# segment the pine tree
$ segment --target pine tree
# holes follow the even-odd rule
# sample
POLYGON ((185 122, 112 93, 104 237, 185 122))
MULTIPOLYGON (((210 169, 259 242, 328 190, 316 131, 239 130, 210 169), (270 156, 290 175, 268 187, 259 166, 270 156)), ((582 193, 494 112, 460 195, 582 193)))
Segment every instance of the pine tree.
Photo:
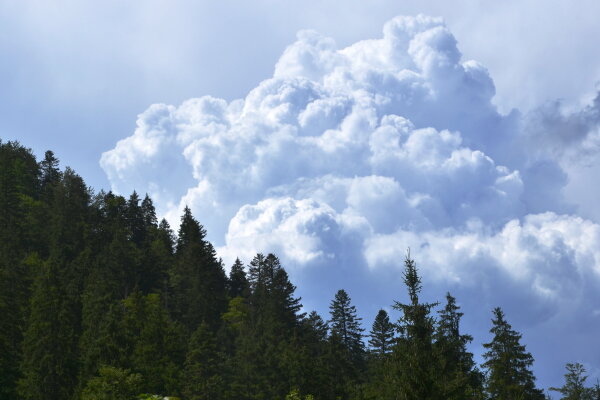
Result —
POLYGON ((382 309, 380 309, 374 321, 370 334, 369 344, 373 353, 377 355, 377 357, 382 358, 390 352, 394 341, 394 325, 390 322, 389 317, 386 311, 382 309))
POLYGON ((497 307, 493 311, 494 316, 492 320, 493 326, 490 331, 494 335, 492 341, 483 345, 487 351, 483 356, 486 360, 483 366, 487 371, 488 377, 486 388, 490 400, 508 400, 517 399, 530 400, 544 399, 543 392, 535 387, 535 378, 530 368, 534 361, 532 355, 526 351, 525 346, 520 344, 521 334, 513 330, 510 324, 505 320, 503 311, 497 307))

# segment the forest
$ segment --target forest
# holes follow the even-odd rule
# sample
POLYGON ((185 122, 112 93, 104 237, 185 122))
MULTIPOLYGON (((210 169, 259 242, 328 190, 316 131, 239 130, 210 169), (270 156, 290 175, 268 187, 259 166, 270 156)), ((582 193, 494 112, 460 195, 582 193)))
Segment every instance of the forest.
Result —
POLYGON ((579 363, 566 364, 565 379, 547 392, 538 387, 532 368, 534 359, 499 307, 490 312, 491 341, 484 344, 483 364, 478 365, 467 348, 473 338, 459 329, 462 315, 458 302, 449 292, 440 303, 426 303, 419 297, 422 287, 417 264, 408 252, 404 261, 402 297, 408 302, 390 301, 401 317, 394 322, 382 308, 369 324, 361 320, 348 292, 341 289, 334 294, 327 317, 304 310, 285 269, 275 254, 257 254, 247 266, 238 260, 226 269, 207 239, 204 227, 186 206, 178 228, 158 219, 151 198, 133 193, 127 198, 105 191, 94 192, 71 168, 62 169, 51 150, 39 162, 31 150, 16 142, 0 142, 0 357, 0 400, 130 399, 241 400, 333 400, 337 399, 428 400, 473 400, 600 399, 600 385, 586 383, 586 369, 579 363))

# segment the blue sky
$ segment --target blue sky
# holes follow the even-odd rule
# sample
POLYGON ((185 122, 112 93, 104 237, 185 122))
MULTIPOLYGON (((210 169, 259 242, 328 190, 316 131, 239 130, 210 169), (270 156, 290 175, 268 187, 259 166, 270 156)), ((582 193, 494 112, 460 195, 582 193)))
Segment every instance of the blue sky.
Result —
POLYGON ((161 214, 176 224, 183 205, 189 204, 228 264, 238 255, 247 262, 255 251, 276 252, 287 266, 307 306, 326 313, 328 302, 339 287, 348 289, 368 327, 377 310, 404 296, 400 276, 404 251, 410 246, 423 275, 427 300, 441 299, 449 289, 465 309, 465 330, 475 336, 474 351, 487 339, 492 307, 502 306, 537 360, 535 368, 542 386, 558 385, 566 362, 583 362, 593 376, 600 376, 600 350, 596 345, 600 319, 600 211, 597 207, 600 133, 600 100, 596 99, 600 74, 600 55, 594 40, 600 33, 597 1, 580 1, 577 6, 557 1, 420 1, 375 1, 319 2, 305 1, 205 2, 163 1, 86 3, 66 0, 58 7, 47 2, 0 2, 0 130, 3 139, 17 139, 40 154, 52 148, 65 165, 73 166, 90 185, 127 194, 134 190, 151 193, 161 214))

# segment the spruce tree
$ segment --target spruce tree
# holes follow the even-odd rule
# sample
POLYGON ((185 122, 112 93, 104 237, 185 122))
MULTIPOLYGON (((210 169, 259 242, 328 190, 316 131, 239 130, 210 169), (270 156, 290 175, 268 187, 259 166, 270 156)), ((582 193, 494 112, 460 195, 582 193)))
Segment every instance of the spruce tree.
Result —
POLYGON ((431 310, 438 303, 421 303, 419 297, 422 287, 421 280, 415 263, 408 252, 405 261, 405 269, 403 275, 403 280, 408 292, 409 303, 401 303, 396 301, 393 307, 402 313, 397 325, 400 335, 394 348, 386 373, 386 393, 382 394, 382 398, 396 398, 395 396, 408 400, 430 400, 443 398, 439 385, 435 354, 433 348, 434 325, 435 321, 431 314, 431 310))
POLYGON ((179 393, 179 377, 185 354, 185 344, 184 335, 180 326, 171 320, 166 310, 162 306, 159 294, 150 294, 145 296, 139 291, 134 291, 123 303, 125 307, 125 312, 122 325, 130 344, 130 363, 132 370, 141 373, 144 378, 146 392, 172 395, 179 393))
POLYGON ((185 361, 183 376, 183 393, 186 399, 193 400, 218 400, 225 399, 226 387, 226 383, 224 377, 224 362, 223 355, 219 350, 214 334, 204 322, 198 328, 191 336, 185 361))
POLYGON ((212 245, 205 240, 206 232, 193 216, 190 209, 186 206, 182 217, 176 247, 175 262, 169 272, 170 282, 170 293, 169 306, 175 319, 183 324, 189 332, 195 331, 201 322, 205 322, 215 331, 221 323, 220 316, 225 310, 227 305, 226 290, 226 277, 222 264, 216 257, 216 253, 212 245))
POLYGON ((330 305, 330 319, 329 324, 332 334, 338 335, 353 360, 359 365, 364 355, 364 344, 362 340, 364 330, 360 324, 361 318, 357 316, 356 307, 351 304, 351 299, 345 290, 341 289, 336 294, 330 305))
POLYGON ((21 349, 24 321, 27 314, 32 276, 25 259, 37 260, 40 250, 45 247, 40 237, 41 223, 46 216, 38 214, 40 207, 37 192, 39 185, 39 167, 31 151, 16 142, 0 142, 0 347, 0 400, 16 398, 16 385, 20 375, 21 349))
POLYGON ((19 392, 22 398, 33 400, 43 399, 58 400, 67 399, 72 395, 76 385, 77 369, 77 359, 76 346, 77 340, 75 328, 76 324, 75 317, 72 311, 68 297, 60 278, 60 266, 56 259, 51 259, 44 264, 36 279, 30 305, 31 311, 28 320, 23 344, 24 352, 21 367, 22 377, 19 383, 19 392))
POLYGON ((390 352, 394 341, 394 325, 390 322, 389 317, 386 311, 382 309, 380 309, 373 323, 370 333, 370 338, 369 343, 371 350, 377 357, 382 358, 390 352))
MULTIPOLYGON (((301 307, 300 299, 295 297, 295 287, 290 281, 278 258, 272 254, 266 256, 259 254, 250 262, 249 277, 250 295, 248 299, 248 316, 242 320, 235 346, 236 348, 235 358, 232 363, 235 367, 231 398, 283 398, 294 381, 294 374, 290 367, 297 363, 288 357, 290 346, 296 346, 295 338, 300 327, 300 317, 298 313, 301 307)), ((243 301, 241 297, 233 298, 232 303, 237 299, 243 301)))
POLYGON ((231 298, 239 296, 247 297, 249 288, 248 286, 248 282, 244 268, 242 262, 237 258, 231 268, 228 281, 228 291, 231 298))
POLYGON ((583 365, 579 363, 567 363, 566 366, 567 373, 564 375, 565 379, 563 386, 559 388, 551 387, 549 390, 559 392, 562 396, 560 400, 592 400, 593 393, 593 389, 587 388, 585 387, 585 383, 587 376, 585 375, 586 371, 583 365))
POLYGON ((535 378, 531 370, 534 360, 531 354, 527 352, 525 346, 520 344, 521 334, 513 330, 511 325, 505 319, 503 311, 496 307, 493 311, 494 317, 492 321, 493 325, 490 331, 493 335, 492 341, 483 345, 487 351, 483 355, 486 361, 483 366, 487 371, 487 380, 486 389, 488 396, 491 400, 509 400, 516 399, 531 400, 544 399, 543 392, 535 387, 535 378))
POLYGON ((476 367, 472 353, 468 352, 466 345, 472 341, 472 336, 460 333, 460 320, 463 315, 454 297, 447 293, 445 307, 439 311, 439 318, 435 335, 435 342, 434 346, 439 368, 439 382, 445 399, 450 399, 479 398, 482 394, 483 376, 476 367))

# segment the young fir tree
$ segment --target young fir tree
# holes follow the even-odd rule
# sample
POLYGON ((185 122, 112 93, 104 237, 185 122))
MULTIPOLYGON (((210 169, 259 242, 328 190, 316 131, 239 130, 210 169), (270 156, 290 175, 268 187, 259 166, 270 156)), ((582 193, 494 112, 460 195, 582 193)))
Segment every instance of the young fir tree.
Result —
POLYGON ((585 383, 587 376, 585 375, 586 371, 583 365, 579 363, 567 363, 566 366, 567 373, 564 375, 565 379, 563 386, 559 388, 551 387, 549 390, 559 392, 562 396, 560 400, 593 400, 593 389, 587 388, 585 387, 585 383))
POLYGON ((395 329, 393 324, 390 322, 389 317, 386 311, 382 309, 380 309, 373 323, 370 333, 370 337, 369 344, 371 348, 371 352, 378 358, 382 359, 391 351, 394 340, 394 333, 395 329))
POLYGON ((364 330, 360 324, 361 318, 357 316, 356 307, 351 304, 351 299, 345 290, 341 289, 336 294, 330 305, 330 319, 329 324, 332 335, 336 335, 340 337, 341 341, 348 352, 351 358, 357 366, 362 362, 364 355, 364 344, 362 340, 364 330))
POLYGON ((454 399, 458 400, 468 398, 480 398, 482 394, 482 387, 483 379, 482 375, 477 369, 473 358, 473 354, 467 351, 467 344, 473 340, 470 335, 460 334, 460 320, 463 314, 456 303, 456 299, 447 293, 445 307, 439 311, 439 318, 435 335, 435 342, 434 346, 438 360, 439 372, 438 381, 441 387, 444 398, 450 400, 454 399))
POLYGON ((532 355, 526 351, 525 346, 520 344, 521 334, 513 330, 510 324, 505 320, 503 311, 497 307, 493 311, 494 317, 492 321, 493 325, 490 332, 494 335, 492 341, 483 345, 488 350, 484 354, 485 362, 483 366, 487 371, 487 378, 486 390, 490 400, 510 400, 514 399, 533 400, 544 399, 543 392, 535 387, 535 378, 530 368, 534 361, 532 355))
POLYGON ((443 399, 442 392, 439 387, 437 364, 433 347, 434 325, 434 319, 431 315, 431 310, 438 303, 421 303, 419 297, 422 287, 415 262, 410 257, 410 253, 408 253, 405 260, 405 269, 403 275, 409 298, 409 303, 405 304, 396 301, 393 307, 402 313, 397 325, 400 335, 394 348, 386 373, 387 382, 381 397, 393 399, 397 397, 408 400, 424 400, 443 399))

